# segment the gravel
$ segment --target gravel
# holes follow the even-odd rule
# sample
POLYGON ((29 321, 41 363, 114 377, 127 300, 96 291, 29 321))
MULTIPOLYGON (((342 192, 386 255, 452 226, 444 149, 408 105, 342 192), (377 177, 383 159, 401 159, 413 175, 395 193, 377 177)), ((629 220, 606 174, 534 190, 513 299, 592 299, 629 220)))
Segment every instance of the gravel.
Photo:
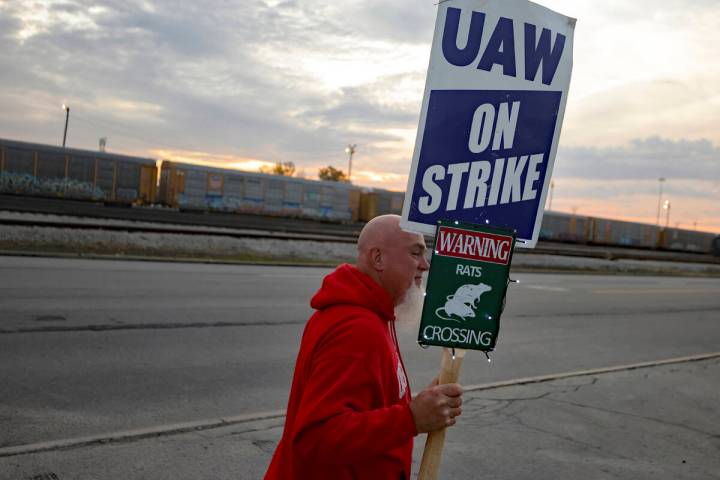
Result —
POLYGON ((355 245, 347 243, 318 242, 305 240, 287 240, 236 238, 215 235, 150 233, 45 227, 32 227, 0 225, 0 248, 7 250, 19 250, 82 253, 117 254, 125 254, 170 257, 199 257, 220 258, 224 257, 253 260, 293 260, 313 262, 336 262, 352 261, 355 255, 355 245))
MULTIPOLYGON (((333 264, 354 261, 356 250, 354 244, 300 240, 285 240, 229 237, 220 235, 133 232, 35 226, 0 225, 0 249, 4 253, 33 252, 37 254, 66 254, 166 258, 193 258, 218 261, 238 261, 333 264)), ((612 260, 571 256, 535 254, 524 253, 521 248, 513 255, 513 270, 573 271, 605 273, 720 276, 720 265, 655 261, 651 260, 612 260)), ((64 221, 75 224, 83 223, 86 219, 49 215, 0 212, 0 220, 18 218, 51 221, 64 221)), ((116 225, 122 222, 107 221, 107 225, 116 225)))

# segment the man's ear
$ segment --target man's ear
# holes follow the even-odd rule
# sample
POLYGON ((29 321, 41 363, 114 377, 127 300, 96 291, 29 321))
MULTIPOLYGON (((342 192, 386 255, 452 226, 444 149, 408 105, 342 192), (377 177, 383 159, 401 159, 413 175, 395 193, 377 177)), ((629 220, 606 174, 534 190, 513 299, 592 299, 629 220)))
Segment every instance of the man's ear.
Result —
POLYGON ((384 265, 382 252, 379 248, 375 247, 370 250, 370 258, 373 269, 377 271, 384 271, 384 265))

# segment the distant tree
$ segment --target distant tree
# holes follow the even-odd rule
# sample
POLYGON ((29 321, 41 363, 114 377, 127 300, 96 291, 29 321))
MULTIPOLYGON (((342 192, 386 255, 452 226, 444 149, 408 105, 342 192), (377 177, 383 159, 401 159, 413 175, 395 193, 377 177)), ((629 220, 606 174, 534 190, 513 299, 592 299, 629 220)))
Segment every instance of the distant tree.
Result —
POLYGON ((286 162, 276 162, 272 167, 266 166, 261 166, 259 169, 261 173, 271 174, 285 176, 293 176, 295 172, 296 168, 292 161, 288 161, 286 162))
POLYGON ((342 170, 334 168, 333 166, 329 166, 319 169, 318 176, 320 180, 330 181, 341 182, 347 181, 347 176, 342 170))

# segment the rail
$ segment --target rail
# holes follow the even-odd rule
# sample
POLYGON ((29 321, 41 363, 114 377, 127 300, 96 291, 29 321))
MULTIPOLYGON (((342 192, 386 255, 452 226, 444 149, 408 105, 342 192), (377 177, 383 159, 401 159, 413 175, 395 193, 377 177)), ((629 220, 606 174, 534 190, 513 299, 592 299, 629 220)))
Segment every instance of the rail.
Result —
MULTIPOLYGON (((306 241, 344 243, 356 243, 357 233, 347 231, 339 235, 334 228, 323 232, 319 227, 312 233, 290 231, 275 231, 266 229, 246 227, 237 228, 223 227, 191 226, 160 224, 135 224, 118 220, 102 221, 95 219, 72 218, 55 220, 7 218, 0 218, 0 225, 13 226, 55 228, 86 230, 117 231, 136 233, 219 236, 235 238, 268 239, 291 241, 306 241)), ((556 255, 615 260, 623 259, 696 263, 720 264, 720 258, 702 253, 680 253, 618 247, 608 247, 567 244, 540 241, 534 249, 518 249, 516 253, 556 255)), ((427 243, 432 247, 432 238, 426 237, 427 243)))

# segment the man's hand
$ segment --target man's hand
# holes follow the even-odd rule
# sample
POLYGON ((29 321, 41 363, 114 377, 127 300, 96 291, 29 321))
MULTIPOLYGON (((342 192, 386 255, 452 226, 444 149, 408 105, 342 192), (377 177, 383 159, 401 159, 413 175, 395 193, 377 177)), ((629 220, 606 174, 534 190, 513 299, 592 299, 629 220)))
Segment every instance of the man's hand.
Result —
POLYGON ((419 393, 410 403, 410 407, 418 433, 422 433, 434 431, 454 425, 457 422, 455 418, 461 414, 462 395, 463 391, 462 386, 456 383, 437 385, 437 379, 431 386, 419 393))

